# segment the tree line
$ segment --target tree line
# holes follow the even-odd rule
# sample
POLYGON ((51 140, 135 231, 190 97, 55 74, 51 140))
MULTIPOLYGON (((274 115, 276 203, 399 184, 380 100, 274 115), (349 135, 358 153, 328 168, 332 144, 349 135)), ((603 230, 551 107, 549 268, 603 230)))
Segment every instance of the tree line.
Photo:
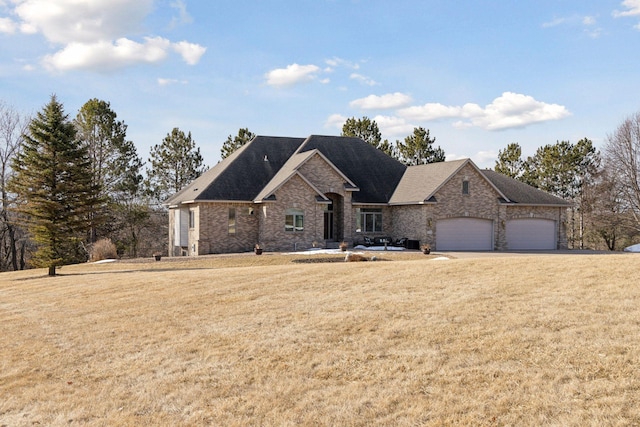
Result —
MULTIPOLYGON (((96 244, 107 239, 119 257, 149 256, 153 252, 167 253, 168 217, 162 202, 206 171, 201 153, 190 133, 174 127, 160 143, 152 146, 146 163, 139 155, 134 144, 126 138, 127 125, 119 119, 106 100, 90 99, 72 120, 54 94, 46 106, 32 118, 23 116, 10 106, 0 103, 0 271, 24 269, 30 267, 47 267, 52 276, 58 266, 89 259, 96 244)), ((561 141, 539 147, 534 155, 524 158, 519 143, 512 143, 498 153, 494 170, 572 202, 568 226, 570 247, 618 250, 640 238, 640 112, 624 121, 607 140, 603 152, 596 150, 591 140, 584 138, 576 143, 561 141)), ((417 127, 404 140, 383 140, 375 119, 351 117, 344 124, 340 135, 359 138, 409 166, 445 161, 445 153, 427 128, 417 127)), ((241 128, 236 136, 229 135, 222 145, 220 158, 225 159, 256 136, 247 128, 241 128)))
POLYGON ((168 218, 162 201, 204 172, 203 159, 190 134, 175 128, 159 143, 151 148, 146 168, 133 143, 126 138, 127 125, 119 119, 106 100, 91 99, 82 106, 73 120, 65 113, 63 105, 54 94, 46 106, 32 118, 24 116, 8 105, 0 102, 0 190, 2 201, 0 208, 0 271, 23 269, 29 267, 47 267, 50 275, 55 275, 56 268, 66 264, 85 261, 91 257, 94 246, 102 240, 108 240, 118 256, 135 257, 149 255, 153 252, 166 252, 168 218))

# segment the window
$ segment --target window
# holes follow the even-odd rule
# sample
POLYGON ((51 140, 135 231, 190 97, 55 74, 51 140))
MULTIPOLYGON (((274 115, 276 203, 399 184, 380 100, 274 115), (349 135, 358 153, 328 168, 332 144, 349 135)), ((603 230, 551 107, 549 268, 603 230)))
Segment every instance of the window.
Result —
POLYGON ((191 229, 195 228, 195 212, 194 210, 190 210, 189 213, 189 228, 191 229))
POLYGON ((304 215, 302 210, 298 209, 287 209, 285 219, 285 231, 290 232, 300 232, 304 231, 304 215))
POLYGON ((467 195, 469 194, 469 182, 468 180, 464 180, 462 183, 462 194, 467 195))
POLYGON ((228 232, 230 235, 236 233, 236 209, 232 207, 233 208, 229 208, 228 217, 228 232))
POLYGON ((358 209, 356 220, 356 232, 381 232, 383 223, 382 216, 382 209, 367 208, 358 209))

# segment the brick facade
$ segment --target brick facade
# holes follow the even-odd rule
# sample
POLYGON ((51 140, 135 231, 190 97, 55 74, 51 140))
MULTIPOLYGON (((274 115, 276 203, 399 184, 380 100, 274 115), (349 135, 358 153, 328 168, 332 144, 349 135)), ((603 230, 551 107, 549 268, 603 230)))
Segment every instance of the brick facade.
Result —
POLYGON ((193 213, 193 224, 188 228, 188 244, 176 245, 176 209, 170 209, 170 221, 169 236, 172 255, 195 255, 250 251, 257 242, 267 251, 291 251, 309 248, 313 245, 324 246, 324 215, 328 205, 318 200, 318 191, 333 201, 334 240, 345 240, 350 244, 362 242, 364 236, 375 237, 407 238, 430 244, 436 250, 437 224, 439 219, 466 217, 492 220, 494 250, 507 250, 505 226, 510 219, 527 218, 542 218, 556 221, 558 233, 558 248, 567 248, 566 221, 566 208, 550 206, 515 206, 500 202, 499 193, 473 165, 468 163, 438 189, 434 196, 436 201, 429 201, 422 204, 390 206, 384 205, 352 205, 352 192, 345 190, 345 180, 321 155, 315 155, 302 165, 299 170, 275 191, 275 200, 259 203, 201 202, 183 206, 181 215, 188 211, 193 213), (358 210, 364 208, 382 209, 383 227, 381 232, 357 232, 358 210), (285 231, 285 218, 287 209, 300 209, 304 216, 304 229, 300 231, 285 231), (231 208, 235 211, 235 233, 230 230, 229 218, 231 208), (468 194, 463 194, 463 184, 466 180, 468 184, 468 194))

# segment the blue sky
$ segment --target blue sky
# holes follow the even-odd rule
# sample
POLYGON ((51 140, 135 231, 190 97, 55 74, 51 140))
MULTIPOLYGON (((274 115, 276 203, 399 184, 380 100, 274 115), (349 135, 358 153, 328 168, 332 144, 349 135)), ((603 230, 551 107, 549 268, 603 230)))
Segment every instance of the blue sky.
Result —
POLYGON ((128 136, 146 161, 151 146, 159 142, 175 127, 191 133, 210 167, 219 160, 221 143, 243 126, 260 135, 304 137, 313 134, 338 135, 346 118, 367 116, 376 120, 386 140, 404 139, 417 125, 429 129, 450 160, 469 156, 481 167, 493 167, 498 151, 517 141, 526 155, 532 155, 537 147, 561 140, 575 142, 587 136, 599 147, 623 120, 640 109, 640 0, 449 1, 445 0, 275 0, 271 1, 107 0, 0 0, 0 100, 27 115, 40 110, 55 93, 72 118, 88 99, 97 98, 110 102, 119 119, 128 124, 128 136))

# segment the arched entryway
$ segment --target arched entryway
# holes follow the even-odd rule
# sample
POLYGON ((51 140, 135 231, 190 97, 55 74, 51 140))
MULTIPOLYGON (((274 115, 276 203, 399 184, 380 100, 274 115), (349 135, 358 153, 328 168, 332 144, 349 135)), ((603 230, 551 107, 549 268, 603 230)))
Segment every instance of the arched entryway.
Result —
POLYGON ((343 198, 341 195, 334 193, 328 193, 324 195, 332 202, 324 206, 324 240, 327 242, 338 242, 344 240, 344 230, 343 226, 344 222, 344 207, 343 198))

